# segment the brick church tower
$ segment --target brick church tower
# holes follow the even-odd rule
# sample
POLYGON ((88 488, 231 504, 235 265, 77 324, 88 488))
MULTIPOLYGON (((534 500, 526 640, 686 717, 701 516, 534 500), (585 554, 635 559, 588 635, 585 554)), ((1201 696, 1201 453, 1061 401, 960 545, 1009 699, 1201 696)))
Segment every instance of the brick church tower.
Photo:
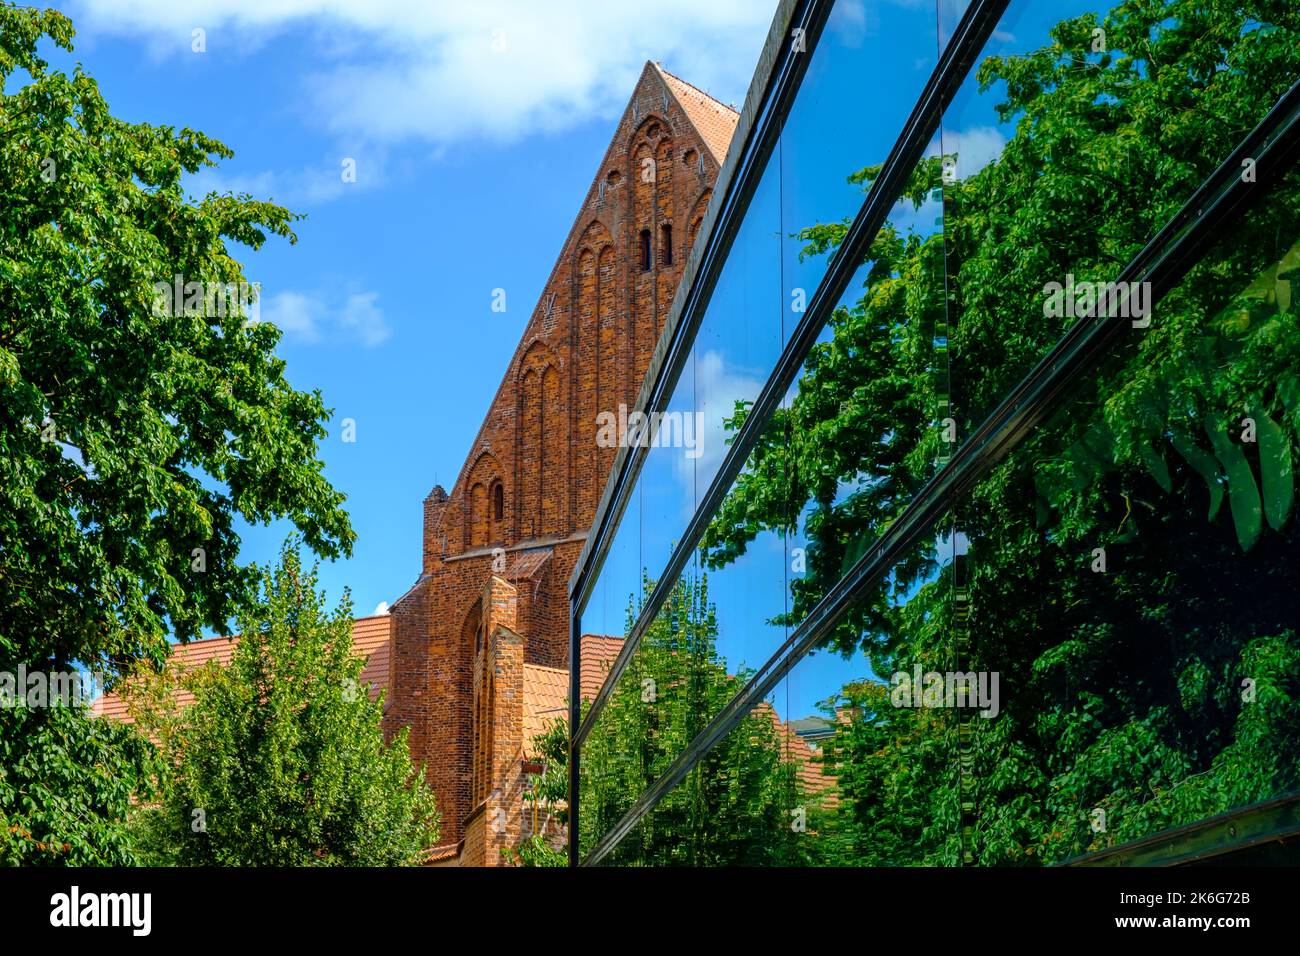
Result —
POLYGON ((738 119, 736 112, 651 63, 647 63, 452 490, 435 487, 424 502, 423 565, 416 584, 392 606, 386 731, 408 726, 412 759, 426 767, 442 813, 442 841, 431 862, 494 865, 536 826, 522 797, 533 735, 552 717, 563 717, 567 692, 568 624, 567 584, 589 529, 616 450, 596 445, 596 414, 634 403, 738 119))

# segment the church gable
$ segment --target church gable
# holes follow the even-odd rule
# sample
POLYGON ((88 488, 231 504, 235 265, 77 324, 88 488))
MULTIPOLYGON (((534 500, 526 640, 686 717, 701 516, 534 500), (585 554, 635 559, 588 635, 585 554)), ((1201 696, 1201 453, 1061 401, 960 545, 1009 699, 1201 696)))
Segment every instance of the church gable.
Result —
POLYGON ((463 533, 448 535, 444 518, 437 550, 447 556, 497 543, 561 539, 588 528, 614 453, 595 444, 595 415, 632 402, 670 307, 684 261, 726 146, 719 153, 720 129, 734 129, 736 114, 652 63, 647 63, 488 411, 471 454, 451 490, 444 511, 460 510, 463 533), (473 468, 482 449, 490 449, 502 472, 487 480, 473 468), (500 528, 481 516, 494 513, 499 494, 505 516, 500 528))

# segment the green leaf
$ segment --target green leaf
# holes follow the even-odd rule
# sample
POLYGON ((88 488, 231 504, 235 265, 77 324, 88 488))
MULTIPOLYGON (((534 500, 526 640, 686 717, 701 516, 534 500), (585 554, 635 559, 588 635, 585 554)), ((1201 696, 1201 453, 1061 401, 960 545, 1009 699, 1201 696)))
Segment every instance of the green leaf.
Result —
POLYGON ((1222 484, 1222 472, 1215 458, 1202 450, 1188 439, 1176 435, 1171 438, 1171 443, 1176 450, 1206 482, 1210 497, 1207 520, 1212 521, 1216 518, 1224 498, 1224 490, 1222 484))
POLYGON ((1270 526, 1277 531, 1281 531, 1289 519, 1294 505, 1294 481, 1289 441, 1284 430, 1261 410, 1257 409, 1250 414, 1255 421, 1259 448, 1261 480, 1265 515, 1270 526))
POLYGON ((1163 490, 1167 493, 1172 492, 1172 482, 1168 467, 1162 455, 1149 445, 1143 444, 1138 448, 1148 471, 1163 490))
POLYGON ((1283 376, 1278 380, 1278 393, 1287 408, 1293 412, 1300 412, 1300 375, 1291 373, 1283 376))
POLYGON ((1253 473, 1240 445, 1234 443, 1229 439, 1221 422, 1207 419, 1205 427, 1228 479, 1228 498, 1239 543, 1244 551, 1249 551, 1257 542, 1262 530, 1262 508, 1259 490, 1253 473))

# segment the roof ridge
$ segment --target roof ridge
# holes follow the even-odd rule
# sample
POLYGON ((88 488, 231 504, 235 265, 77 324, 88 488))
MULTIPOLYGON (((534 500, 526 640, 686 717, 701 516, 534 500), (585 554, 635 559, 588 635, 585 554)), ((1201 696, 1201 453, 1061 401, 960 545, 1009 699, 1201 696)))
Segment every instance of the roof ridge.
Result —
POLYGON ((233 641, 238 639, 239 635, 214 635, 206 637, 193 638, 183 643, 179 641, 173 642, 168 642, 171 647, 192 647, 196 645, 220 640, 233 641))
POLYGON ((533 664, 525 662, 523 666, 530 669, 552 671, 565 674, 569 674, 569 668, 564 668, 552 667, 547 665, 533 664))
POLYGON ((721 107, 738 116, 740 112, 729 104, 723 102, 691 82, 669 71, 656 61, 651 61, 656 68, 666 77, 676 81, 696 92, 721 107))
MULTIPOLYGON (((177 641, 168 643, 171 648, 187 648, 211 642, 223 640, 232 642, 241 639, 241 634, 231 634, 229 635, 215 635, 193 638, 184 642, 177 641)), ((369 615, 352 619, 353 624, 369 620, 383 620, 392 616, 387 614, 381 615, 369 615)))

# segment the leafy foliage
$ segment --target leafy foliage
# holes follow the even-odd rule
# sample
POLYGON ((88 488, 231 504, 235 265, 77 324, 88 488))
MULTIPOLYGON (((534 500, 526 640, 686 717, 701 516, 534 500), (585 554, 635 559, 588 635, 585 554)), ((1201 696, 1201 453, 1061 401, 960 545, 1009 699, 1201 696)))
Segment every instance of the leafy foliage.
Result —
POLYGON ((352 653, 351 606, 346 597, 327 618, 314 570, 305 572, 293 542, 284 549, 279 566, 263 573, 261 603, 239 614, 240 638, 228 668, 211 664, 184 676, 195 702, 179 712, 158 712, 157 702, 176 698, 155 688, 138 691, 140 724, 158 738, 169 766, 159 805, 142 810, 136 825, 157 860, 192 865, 397 865, 418 863, 422 851, 437 842, 438 822, 433 795, 410 761, 405 728, 386 744, 381 729, 382 701, 371 699, 359 680, 363 662, 352 653))
MULTIPOLYGON (((317 451, 327 413, 319 394, 294 391, 274 350, 280 334, 273 325, 246 323, 252 292, 217 315, 204 306, 157 310, 155 283, 192 282, 239 288, 246 280, 230 244, 259 248, 271 234, 294 241, 290 211, 243 195, 187 198, 180 179, 233 154, 225 145, 194 130, 125 122, 112 116, 94 80, 79 67, 70 75, 50 69, 37 50, 45 41, 70 52, 75 31, 61 12, 0 3, 0 670, 129 669, 141 658, 163 661, 169 632, 185 641, 207 627, 219 630, 256 594, 257 574, 238 560, 237 517, 256 523, 288 517, 316 552, 330 557, 350 552, 353 536, 339 493, 325 480, 317 451)), ((139 756, 131 747, 114 756, 116 733, 71 715, 5 714, 3 736, 11 757, 0 792, 0 816, 41 843, 73 846, 66 860, 119 859, 123 783, 138 777, 139 756)))
POLYGON ((70 50, 72 27, 58 12, 1 6, 0 77, 6 88, 0 108, 0 499, 0 596, 4 651, 33 658, 130 660, 147 650, 160 659, 167 623, 181 639, 223 625, 255 584, 255 575, 236 561, 235 514, 256 522, 287 515, 298 524, 311 548, 331 556, 348 551, 353 535, 315 455, 325 413, 319 395, 293 391, 273 350, 280 334, 271 324, 247 324, 245 314, 204 315, 205 308, 157 314, 154 283, 182 275, 186 281, 235 284, 246 281, 226 242, 261 247, 268 233, 293 239, 289 211, 245 197, 211 196, 193 204, 182 191, 180 178, 231 154, 225 146, 195 131, 126 123, 111 116, 93 80, 78 69, 72 77, 48 69, 35 50, 42 33, 70 50), (206 550, 206 571, 193 571, 192 549, 206 550), (10 93, 15 70, 25 70, 31 81, 10 93), (45 159, 53 159, 53 179, 42 178, 45 159))
MULTIPOLYGON (((531 789, 524 791, 524 802, 533 804, 535 809, 545 813, 560 825, 562 834, 569 821, 568 805, 569 743, 567 720, 553 719, 548 721, 542 734, 536 735, 532 741, 534 753, 542 765, 542 772, 533 777, 531 789)), ((543 832, 531 835, 517 849, 508 854, 512 862, 522 866, 539 867, 567 867, 567 849, 556 836, 543 832)))
POLYGON ((159 767, 152 747, 124 724, 91 718, 80 706, 60 706, 37 709, 17 706, 0 708, 0 865, 133 865, 140 862, 126 820, 133 796, 151 797, 154 776, 159 767))

